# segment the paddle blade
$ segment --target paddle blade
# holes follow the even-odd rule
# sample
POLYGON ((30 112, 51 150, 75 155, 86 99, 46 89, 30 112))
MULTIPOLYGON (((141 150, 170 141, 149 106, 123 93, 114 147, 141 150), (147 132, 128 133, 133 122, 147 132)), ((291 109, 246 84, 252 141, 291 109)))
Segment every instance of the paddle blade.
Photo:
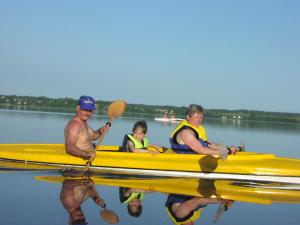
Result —
POLYGON ((222 202, 218 208, 216 213, 215 215, 215 219, 214 217, 213 223, 214 223, 218 222, 221 217, 221 215, 222 215, 225 210, 226 212, 226 206, 225 202, 222 202))
POLYGON ((223 144, 220 144, 220 150, 219 148, 220 153, 220 157, 224 160, 226 160, 228 156, 228 151, 227 147, 223 144))
POLYGON ((110 224, 114 224, 118 223, 119 219, 118 215, 114 213, 114 212, 110 210, 105 209, 101 211, 100 210, 100 214, 103 220, 108 223, 110 224))
POLYGON ((119 100, 112 102, 108 107, 106 112, 110 120, 112 120, 119 117, 123 114, 125 110, 127 105, 126 101, 122 100, 119 100))

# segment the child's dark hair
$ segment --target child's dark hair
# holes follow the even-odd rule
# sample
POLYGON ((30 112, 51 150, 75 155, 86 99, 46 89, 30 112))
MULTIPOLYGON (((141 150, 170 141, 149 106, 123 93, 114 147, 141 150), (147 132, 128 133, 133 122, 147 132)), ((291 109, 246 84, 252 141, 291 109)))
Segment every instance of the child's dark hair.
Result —
POLYGON ((136 130, 136 129, 140 127, 141 128, 143 133, 146 134, 147 132, 147 123, 143 120, 139 121, 138 121, 134 124, 133 128, 132 132, 133 130, 133 134, 136 130))

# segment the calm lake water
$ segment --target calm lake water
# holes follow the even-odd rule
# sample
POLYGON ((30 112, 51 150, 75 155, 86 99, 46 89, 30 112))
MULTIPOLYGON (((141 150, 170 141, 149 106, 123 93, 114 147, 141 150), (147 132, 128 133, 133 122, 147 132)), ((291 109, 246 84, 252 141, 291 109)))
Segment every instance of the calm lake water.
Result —
MULTIPOLYGON (((0 187, 1 198, 0 205, 0 224, 11 225, 29 224, 34 225, 49 224, 53 225, 68 224, 68 214, 60 200, 60 192, 67 184, 62 185, 59 172, 47 171, 43 172, 23 171, 0 171, 1 182, 0 187), (47 182, 47 177, 56 177, 57 181, 47 182)), ((279 156, 300 158, 299 138, 300 132, 300 125, 263 123, 237 121, 205 120, 205 125, 209 139, 216 142, 222 142, 229 145, 236 145, 245 144, 248 151, 254 151, 264 153, 273 153, 279 156)), ((0 110, 0 143, 64 143, 63 133, 64 127, 73 114, 57 114, 32 112, 0 110)), ((261 202, 266 204, 235 201, 232 207, 223 214, 217 224, 241 224, 245 225, 274 224, 299 224, 300 218, 300 204, 276 203, 271 204, 267 201, 261 202)), ((119 224, 150 224, 173 224, 165 209, 165 204, 168 197, 167 193, 154 192, 149 189, 142 201, 143 208, 140 217, 129 216, 126 205, 120 203, 119 187, 97 184, 96 179, 94 181, 96 190, 105 202, 107 209, 112 210, 119 216, 119 224)), ((104 145, 120 145, 125 134, 131 131, 133 125, 136 120, 131 118, 122 118, 115 121, 104 141, 104 145)), ((164 146, 169 146, 168 138, 175 125, 170 123, 164 124, 148 119, 148 135, 150 142, 164 146)), ((102 209, 89 198, 81 206, 88 224, 107 224, 99 214, 102 209)), ((194 224, 212 224, 219 204, 211 204, 204 208, 200 217, 194 224)), ((90 126, 96 129, 106 122, 107 118, 94 116, 90 121, 90 126)), ((175 187, 177 183, 173 182, 169 183, 175 187)))

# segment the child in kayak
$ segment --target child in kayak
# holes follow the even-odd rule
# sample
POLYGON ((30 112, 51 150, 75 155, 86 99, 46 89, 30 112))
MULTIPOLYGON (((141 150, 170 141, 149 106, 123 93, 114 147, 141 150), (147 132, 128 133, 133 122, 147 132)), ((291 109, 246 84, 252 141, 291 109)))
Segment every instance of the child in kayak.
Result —
POLYGON ((135 123, 133 127, 132 134, 126 134, 123 140, 122 148, 121 151, 126 152, 145 153, 159 153, 161 148, 162 147, 157 145, 151 144, 150 145, 147 136, 146 138, 147 130, 147 124, 146 122, 142 120, 135 123), (156 151, 148 150, 147 147, 153 147, 156 151))

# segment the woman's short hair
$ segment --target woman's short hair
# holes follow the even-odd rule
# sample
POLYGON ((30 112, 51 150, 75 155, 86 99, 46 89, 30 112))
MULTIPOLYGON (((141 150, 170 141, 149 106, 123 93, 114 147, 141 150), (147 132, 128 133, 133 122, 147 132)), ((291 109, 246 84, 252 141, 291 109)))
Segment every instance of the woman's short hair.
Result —
POLYGON ((191 117, 192 116, 196 113, 203 113, 204 111, 203 107, 200 105, 194 104, 190 104, 187 109, 186 112, 186 116, 187 116, 191 117))

